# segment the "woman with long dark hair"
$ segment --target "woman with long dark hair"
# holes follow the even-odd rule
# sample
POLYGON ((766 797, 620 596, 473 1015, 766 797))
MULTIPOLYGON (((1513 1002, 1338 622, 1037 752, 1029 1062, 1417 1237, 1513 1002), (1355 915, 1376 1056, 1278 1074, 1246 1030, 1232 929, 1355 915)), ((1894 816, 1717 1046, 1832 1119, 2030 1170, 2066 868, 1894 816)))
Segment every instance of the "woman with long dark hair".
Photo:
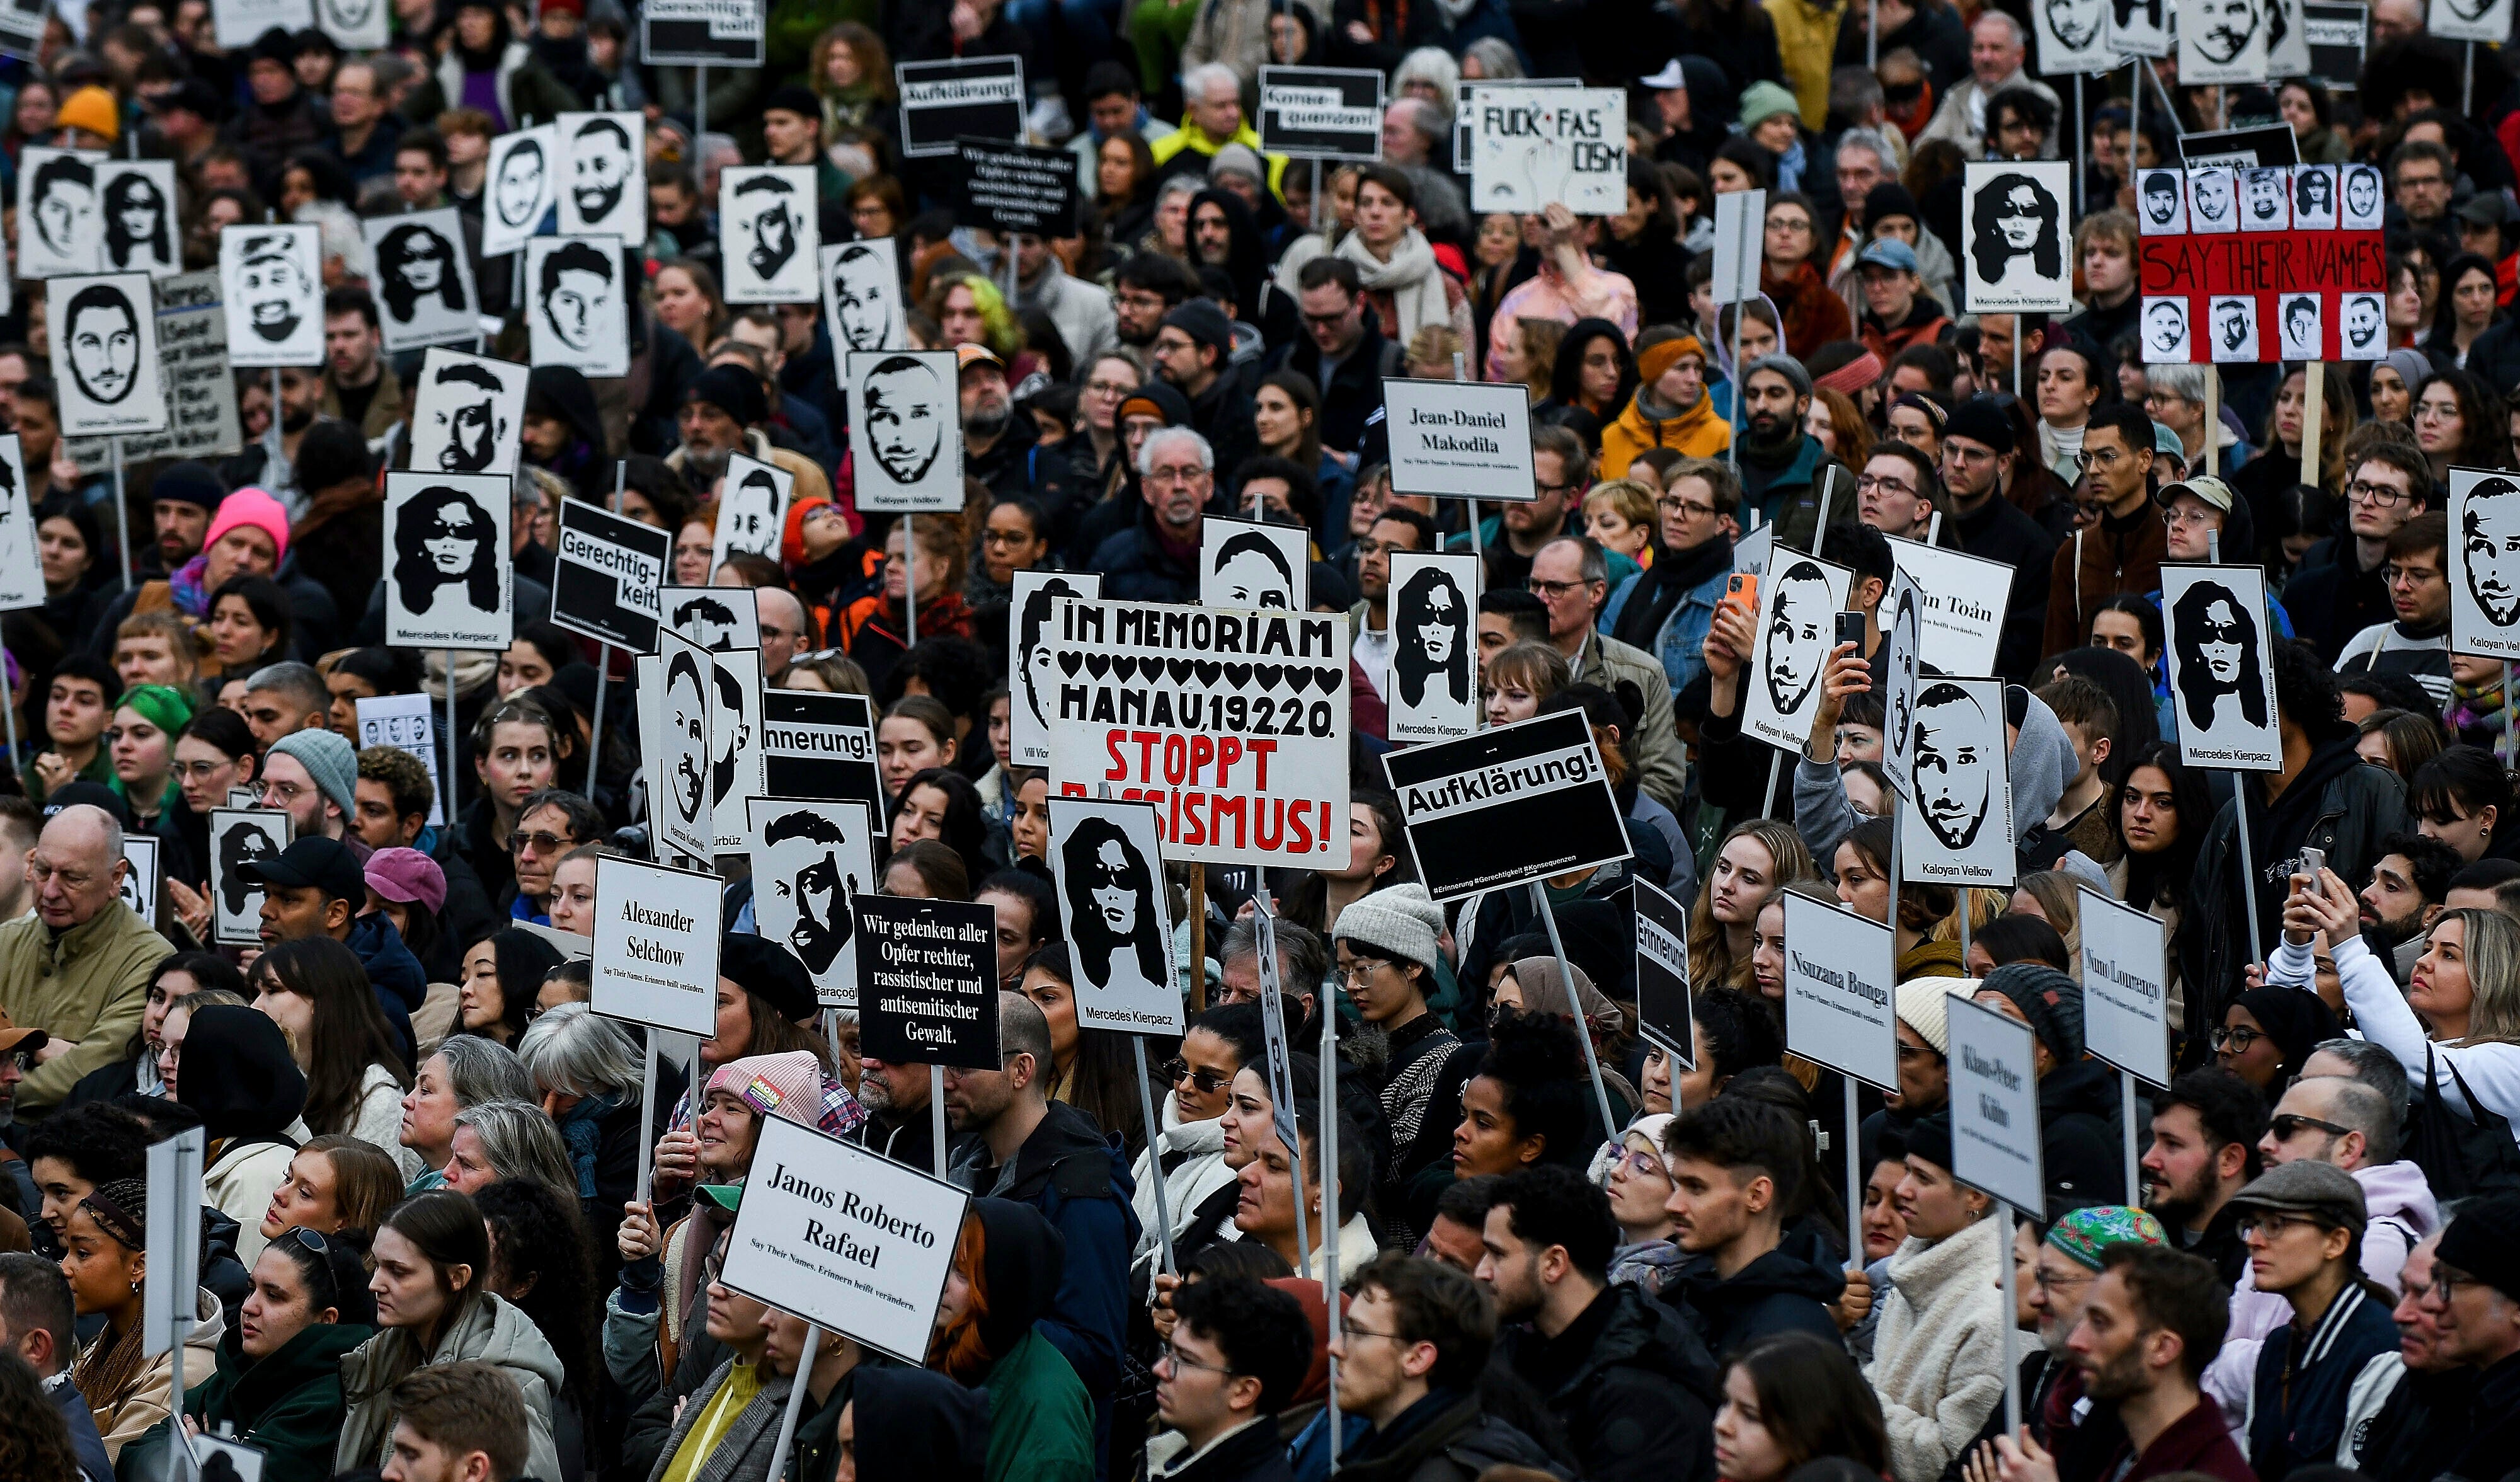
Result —
POLYGON ((1723 1378, 1723 1398, 1713 1428, 1717 1473, 1724 1482, 1779 1482, 1813 1461, 1836 1457, 1851 1460, 1868 1477, 1888 1474, 1888 1444, 1879 1399, 1844 1347, 1804 1332, 1784 1332, 1758 1340, 1730 1360, 1723 1378))
POLYGON ((473 1198, 490 1239, 488 1288, 527 1316, 560 1358, 564 1377, 554 1397, 555 1445, 562 1459, 564 1476, 582 1475, 585 1420, 596 1414, 601 1370, 599 1348, 601 1298, 596 1290, 587 1233, 579 1220, 575 1203, 530 1178, 508 1178, 488 1186, 473 1198))
POLYGON ((2472 345, 2496 323, 2499 304, 2496 266, 2488 257, 2464 251, 2452 258, 2441 270, 2442 288, 2423 348, 2437 370, 2465 369, 2472 345))
POLYGON ((2115 825, 2127 851, 2105 868, 2111 889, 2128 906, 2146 912, 2164 924, 2169 977, 2165 992, 2171 1023, 2183 1024, 2183 998, 2175 944, 2190 876, 2216 810, 2203 774, 2182 764, 2177 743, 2163 741, 2136 754, 2116 797, 2115 825))
POLYGON ((512 924, 481 931, 463 948, 460 983, 460 1029, 514 1049, 524 1035, 538 990, 546 973, 562 961, 561 953, 544 939, 512 924))
MULTIPOLYGON (((341 942, 324 934, 278 943, 256 960, 248 980, 257 995, 256 1006, 287 1032, 294 1060, 308 1079, 304 1119, 316 1133, 349 1133, 382 1147, 394 1147, 401 1118, 400 1100, 412 1083, 399 1043, 356 954, 341 942)), ((421 1172, 416 1157, 404 1171, 409 1178, 421 1172)))
POLYGON ((207 600, 203 629, 209 640, 212 652, 202 666, 203 674, 242 679, 265 664, 291 657, 292 622, 286 593, 268 577, 240 574, 223 583, 207 600))
POLYGON ((1535 422, 1574 428, 1592 445, 1598 446, 1601 429, 1613 422, 1634 394, 1639 381, 1636 363, 1624 334, 1608 320, 1583 318, 1568 329, 1558 346, 1552 378, 1552 395, 1533 410, 1535 422))
POLYGON ((2416 387, 2411 411, 2416 440, 2433 470, 2435 504, 2445 501, 2449 470, 2452 467, 2499 470, 2510 461, 2508 427, 2498 392, 2473 372, 2439 369, 2416 387))
POLYGON ((2265 727, 2269 719, 2258 643, 2258 619, 2229 589, 2216 582, 2202 581, 2190 585, 2172 608, 2177 658, 2175 673, 2182 724, 2207 733, 2234 721, 2225 702, 2237 706, 2237 720, 2252 730, 2265 727))
POLYGON ((1115 247, 1133 245, 1148 232, 1153 213, 1157 169, 1148 142, 1133 128, 1105 136, 1096 148, 1094 216, 1102 237, 1115 247))
POLYGON ((147 270, 160 266, 179 266, 163 195, 156 182, 146 175, 133 172, 116 176, 104 193, 103 208, 106 249, 112 270, 147 270))
POLYGON ((429 489, 402 510, 394 531, 395 561, 390 574, 402 606, 414 613, 429 613, 440 587, 456 587, 474 609, 488 614, 500 608, 501 563, 507 554, 499 548, 495 520, 471 496, 450 486, 429 489))
POLYGON ((894 802, 888 836, 891 848, 897 851, 922 839, 934 839, 953 849, 964 861, 968 880, 980 880, 1005 862, 995 859, 996 851, 981 796, 971 781, 950 767, 930 767, 917 773, 904 785, 894 802))
MULTIPOLYGON (((1146 1134, 1127 1037, 1116 1031, 1082 1027, 1077 1010, 1076 965, 1068 943, 1052 940, 1035 952, 1024 966, 1019 991, 1042 1010, 1051 1032, 1052 1064, 1043 1071, 1051 1100, 1069 1103, 1091 1116, 1105 1135, 1118 1135, 1133 1156, 1144 1148, 1146 1134)), ((1159 963, 1153 982, 1165 982, 1159 963)))

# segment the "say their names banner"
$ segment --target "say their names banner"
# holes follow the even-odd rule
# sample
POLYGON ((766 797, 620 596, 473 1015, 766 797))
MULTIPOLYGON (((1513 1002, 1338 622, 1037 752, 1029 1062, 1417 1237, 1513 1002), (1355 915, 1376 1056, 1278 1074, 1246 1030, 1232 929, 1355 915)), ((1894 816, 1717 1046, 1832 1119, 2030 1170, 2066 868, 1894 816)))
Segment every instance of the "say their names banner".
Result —
POLYGON ((2174 210, 2164 200, 2171 170, 2144 170, 2138 199, 2142 231, 2138 245, 2142 350, 2146 364, 2259 363, 2292 359, 2375 360, 2387 351, 2380 300, 2387 290, 2386 251, 2378 222, 2378 176, 2365 167, 2321 165, 2232 167, 2218 165, 2184 170, 2184 202, 2174 210))

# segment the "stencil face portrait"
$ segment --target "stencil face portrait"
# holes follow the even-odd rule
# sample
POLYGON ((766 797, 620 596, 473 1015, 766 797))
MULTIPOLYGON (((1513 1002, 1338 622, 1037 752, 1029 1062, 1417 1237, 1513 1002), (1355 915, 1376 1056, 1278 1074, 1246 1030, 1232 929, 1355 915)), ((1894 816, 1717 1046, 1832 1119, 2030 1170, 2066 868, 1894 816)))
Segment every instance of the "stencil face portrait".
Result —
POLYGON ((2385 317, 2381 294, 2346 294, 2342 302, 2341 323, 2344 338, 2350 351, 2367 350, 2378 343, 2385 317))
POLYGON ((2219 231, 2230 229, 2234 202, 2232 178, 2228 170, 2212 169, 2198 172, 2190 176, 2190 204, 2199 230, 2219 231))
POLYGON ((2294 182, 2294 198, 2295 213, 2304 225, 2333 221, 2335 209, 2335 196, 2331 172, 2320 168, 2307 168, 2297 171, 2294 182))
POLYGON ((763 831, 764 858, 756 862, 756 880, 780 900, 792 904, 796 919, 786 939, 813 975, 828 973, 852 937, 853 900, 862 882, 842 866, 838 852, 850 843, 843 828, 823 814, 801 810, 773 818, 763 831))
POLYGON ((1080 822, 1063 843, 1060 874, 1072 917, 1077 965, 1096 988, 1107 988, 1123 954, 1134 956, 1137 972, 1146 981, 1157 984, 1166 982, 1159 921, 1152 895, 1155 875, 1127 833, 1105 818, 1090 817, 1080 822))
POLYGON ((2044 12, 2051 32, 2064 47, 2078 53, 2092 49, 2098 44, 2101 32, 2110 15, 2109 0, 2046 0, 2044 12))
POLYGON ((2254 230, 2282 230, 2287 224, 2287 184, 2284 171, 2273 168, 2254 168, 2243 172, 2243 189, 2245 207, 2243 227, 2254 230))
POLYGON ((1415 571, 1399 594, 1393 669, 1403 700, 1413 708, 1423 704, 1429 680, 1440 681, 1456 705, 1469 704, 1469 666, 1462 659, 1471 647, 1467 603, 1455 581, 1439 567, 1427 566, 1415 571))
POLYGON ((2370 166, 2349 165, 2344 169, 2343 190, 2344 209, 2349 223, 2376 222, 2381 213, 2381 178, 2378 170, 2370 166))
POLYGON ((2142 206, 2147 224, 2157 231, 2173 230, 2181 215, 2180 177, 2175 171, 2155 170, 2144 174, 2141 196, 2142 206))
POLYGON ((119 287, 99 283, 82 290, 72 301, 65 317, 69 365, 77 387, 93 402, 103 405, 118 404, 128 397, 139 379, 140 339, 137 311, 119 287))
POLYGON ((2064 260, 2060 203, 2040 184, 2027 174, 2008 172, 1995 176, 1977 191, 1973 205, 1972 265, 1981 282, 1993 285, 2010 280, 2053 280, 2063 269, 2064 260))
POLYGON ((2508 477, 2495 476, 2481 479, 2466 494, 2459 532, 2467 592, 2491 623, 2504 629, 2520 622, 2520 483, 2508 477))
POLYGON ((500 219, 509 227, 520 230, 527 228, 540 212, 546 182, 547 162, 539 140, 528 139, 517 145, 504 157, 492 192, 500 219))
POLYGON ((278 856, 280 849, 272 833, 260 824, 248 823, 231 827, 219 839, 221 874, 221 903, 229 917, 243 916, 259 889, 244 876, 243 866, 278 856))
POLYGON ((458 362, 440 368, 435 382, 439 386, 453 388, 458 394, 433 400, 429 416, 435 425, 432 430, 440 440, 439 472, 477 472, 489 470, 509 430, 496 403, 502 387, 495 375, 477 366, 458 362))
POLYGON ((607 254, 583 243, 570 242, 545 257, 539 278, 547 326, 567 346, 582 353, 595 353, 606 329, 620 319, 614 286, 616 267, 607 254))
POLYGON ((2256 339, 2256 330, 2253 300, 2232 297, 2217 299, 2213 306, 2213 332, 2220 357, 2253 358, 2256 339))
POLYGON ((699 597, 678 604, 669 614, 669 625, 711 651, 727 651, 733 650, 740 628, 738 617, 726 604, 713 598, 699 597))
POLYGON ((1795 715, 1821 679, 1833 639, 1834 612, 1824 575, 1820 568, 1805 561, 1788 569, 1778 583, 1768 631, 1768 650, 1764 675, 1772 703, 1780 715, 1795 715))
POLYGON ((2265 22, 2259 0, 2197 0, 2197 33, 2192 42, 2201 56, 2216 67, 2233 65, 2248 49, 2265 22))
POLYGON ((1986 717, 1977 700, 1958 686, 1934 683, 1919 696, 1914 722, 1913 768, 1918 812, 1933 833, 1949 849, 1965 850, 1989 816, 1995 759, 1985 754, 1986 717))
POLYGON ((580 125, 569 150, 572 166, 570 190, 581 220, 592 223, 608 217, 619 206, 632 173, 631 142, 624 128, 609 118, 597 118, 580 125))
POLYGON ((1921 615, 1913 586, 1903 586, 1893 619, 1893 653, 1905 660, 1905 671, 1890 688, 1889 698, 1897 703, 1897 711, 1888 717, 1894 735, 1905 732, 1912 720, 1912 701, 1916 693, 1916 669, 1921 656, 1920 642, 1921 615))
POLYGON ((1225 606, 1289 610, 1293 606, 1293 574, 1282 550, 1272 541, 1258 532, 1242 532, 1226 541, 1218 550, 1216 573, 1225 606))
POLYGON ((387 311, 398 322, 409 323, 425 301, 433 297, 449 312, 464 312, 469 307, 455 264, 455 247, 431 228, 409 224, 389 231, 380 243, 377 257, 378 278, 387 311))
POLYGON ((843 249, 834 260, 832 291, 837 320, 849 349, 874 350, 884 348, 894 324, 899 290, 892 271, 879 255, 861 245, 843 249))
POLYGON ((403 607, 414 613, 428 613, 441 587, 455 587, 474 610, 487 613, 499 610, 501 550, 495 518, 465 492, 442 486, 431 488, 404 507, 395 531, 394 582, 403 607))
POLYGON ((375 15, 377 0, 323 0, 326 12, 332 21, 334 29, 345 33, 363 30, 375 15))
POLYGON ((303 323, 303 306, 313 298, 312 282, 289 249, 291 238, 276 235, 249 239, 237 277, 238 290, 246 304, 248 321, 256 337, 272 344, 284 343, 294 337, 303 323))
POLYGON ((1057 681, 1057 667, 1050 646, 1042 641, 1051 618, 1053 603, 1060 598, 1079 599, 1085 594, 1063 580, 1051 579, 1028 593, 1021 616, 1019 644, 1023 678, 1024 700, 1035 722, 1047 730, 1048 723, 1042 696, 1053 692, 1057 681))
POLYGON ((2162 299, 2151 304, 2144 310, 2144 331, 2146 345, 2155 356, 2167 357, 2184 354, 2187 338, 2187 323, 2185 309, 2177 299, 2162 299))
POLYGON ((741 230, 748 244, 745 254, 747 266, 764 282, 777 279, 796 253, 802 221, 791 183, 775 175, 756 175, 736 189, 734 207, 741 230))
POLYGON ((670 751, 666 781, 672 805, 685 825, 696 823, 708 789, 710 761, 707 739, 710 700, 697 661, 688 651, 677 651, 666 672, 665 714, 670 751))
POLYGON ((736 799, 738 762, 750 743, 749 727, 744 715, 742 687, 733 674, 721 667, 713 671, 715 706, 710 734, 713 754, 711 768, 711 794, 714 804, 724 806, 736 799))
POLYGON ((2214 582, 2197 582, 2172 607, 2179 660, 2178 684, 2185 721, 2200 733, 2215 731, 2217 711, 2235 709, 2250 727, 2263 729, 2267 720, 2257 645, 2258 629, 2255 621, 2231 590, 2214 582))
POLYGON ((2317 294, 2297 294, 2281 299, 2281 314, 2284 350, 2287 358, 2317 358, 2322 336, 2320 304, 2317 294))
POLYGON ((948 416, 948 398, 954 394, 926 365, 905 356, 880 361, 866 378, 863 399, 869 440, 878 463, 886 475, 903 486, 920 483, 939 455, 948 416))
POLYGON ((70 256, 91 240, 98 210, 93 168, 86 162, 72 157, 55 157, 37 170, 31 188, 36 233, 46 249, 57 256, 70 256))
POLYGON ((108 261, 115 269, 143 268, 176 261, 167 224, 164 197, 157 183, 145 174, 127 172, 116 175, 105 193, 105 243, 108 261))

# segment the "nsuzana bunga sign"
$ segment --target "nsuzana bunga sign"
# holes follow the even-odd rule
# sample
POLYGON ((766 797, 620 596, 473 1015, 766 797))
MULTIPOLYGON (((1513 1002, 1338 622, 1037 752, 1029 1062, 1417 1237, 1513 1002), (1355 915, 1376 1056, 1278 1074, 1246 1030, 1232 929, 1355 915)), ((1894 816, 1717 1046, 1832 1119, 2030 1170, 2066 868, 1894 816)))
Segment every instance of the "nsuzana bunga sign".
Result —
POLYGON ((2388 351, 2384 305, 2387 280, 2378 172, 2367 165, 2297 165, 2147 169, 2138 173, 2140 335, 2145 364, 2377 360, 2388 351))

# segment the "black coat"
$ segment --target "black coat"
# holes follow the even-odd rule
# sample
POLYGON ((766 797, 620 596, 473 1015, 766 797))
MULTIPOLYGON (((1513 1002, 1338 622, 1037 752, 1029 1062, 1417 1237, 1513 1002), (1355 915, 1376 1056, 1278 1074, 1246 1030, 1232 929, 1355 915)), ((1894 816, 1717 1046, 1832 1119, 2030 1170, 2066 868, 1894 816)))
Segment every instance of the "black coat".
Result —
POLYGON ((1997 669, 2008 677, 2028 676, 2040 657, 2050 592, 2053 558, 2059 542, 2034 519, 1998 493, 1992 493, 1977 511, 1954 518, 1961 549, 1968 555, 2005 563, 2013 568, 2008 603, 1999 644, 1997 669))
POLYGON ((1164 1474, 1164 1482, 1293 1482, 1285 1444, 1281 1440, 1274 1416, 1263 1416, 1225 1438, 1189 1464, 1164 1474))
POLYGON ((2333 666, 2352 638, 2367 627, 2396 620, 2381 565, 2364 572, 2358 567, 2354 542, 2342 539, 2327 546, 2335 558, 2331 562, 2298 571, 2284 587, 2281 601, 2297 637, 2316 646, 2324 661, 2333 666))
POLYGON ((1200 577, 1194 549, 1187 560, 1176 556, 1166 549, 1158 537, 1152 512, 1141 502, 1132 526, 1102 543, 1087 567, 1103 572, 1102 595, 1104 600, 1192 604, 1197 603, 1200 577))
POLYGON ((1632 1284, 1607 1285, 1575 1323, 1552 1340, 1527 1327, 1511 1327, 1499 1335, 1498 1360, 1536 1390, 1564 1430, 1588 1482, 1713 1482, 1712 1416, 1721 1400, 1720 1373, 1704 1345, 1671 1312, 1632 1284))
POLYGON ((1842 1294, 1846 1280, 1840 1273, 1821 1268, 1779 1248, 1754 1259, 1729 1280, 1717 1274, 1712 1257, 1697 1256, 1677 1269, 1661 1292, 1661 1301, 1670 1305, 1710 1353, 1720 1356, 1735 1355, 1757 1340, 1783 1332, 1802 1331, 1835 1342, 1839 1332, 1826 1308, 1842 1294))
POLYGON ((1481 1399, 1449 1390, 1435 1390, 1352 1451, 1334 1475, 1344 1482, 1476 1482, 1491 1466, 1504 1465, 1532 1468, 1566 1475, 1535 1441, 1504 1420, 1485 1415, 1481 1399))
POLYGON ((2116 1072, 2099 1060, 2086 1059, 2054 1068, 2037 1084, 2043 1143, 2044 1170, 2051 1214, 2092 1204, 2122 1204, 2125 1199, 2125 1171, 2120 1127, 2120 1083, 2116 1072))
POLYGON ((1323 448, 1344 454, 1358 451, 1366 439, 1367 419, 1382 406, 1381 377, 1401 375, 1404 365, 1404 347, 1383 336, 1373 315, 1367 314, 1362 337, 1337 367, 1328 385, 1322 385, 1320 349, 1308 334, 1295 339, 1283 366, 1313 379, 1323 397, 1318 423, 1323 448))

